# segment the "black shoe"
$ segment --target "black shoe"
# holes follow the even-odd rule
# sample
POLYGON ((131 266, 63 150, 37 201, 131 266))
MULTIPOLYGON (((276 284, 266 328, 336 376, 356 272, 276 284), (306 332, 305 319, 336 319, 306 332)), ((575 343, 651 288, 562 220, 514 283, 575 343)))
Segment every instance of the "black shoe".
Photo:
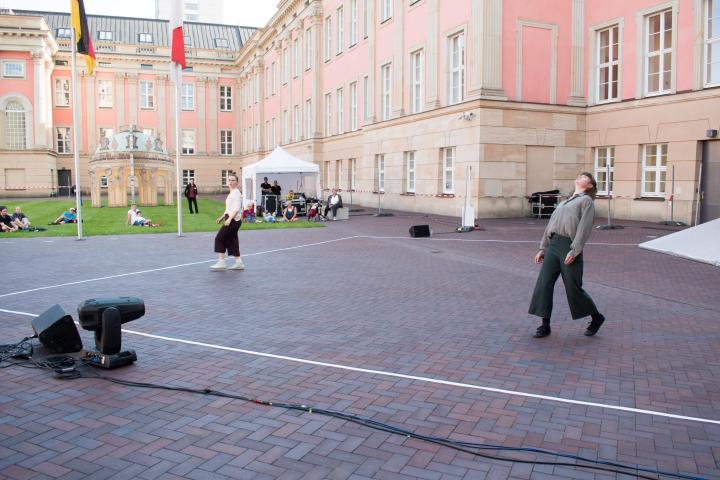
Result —
POLYGON ((532 336, 535 338, 542 338, 550 335, 551 333, 551 329, 549 325, 548 326, 544 325, 542 325, 537 328, 536 333, 532 336))
POLYGON ((606 318, 601 314, 597 314, 597 317, 592 320, 588 325, 586 330, 584 333, 585 336, 593 336, 597 333, 604 322, 606 318))

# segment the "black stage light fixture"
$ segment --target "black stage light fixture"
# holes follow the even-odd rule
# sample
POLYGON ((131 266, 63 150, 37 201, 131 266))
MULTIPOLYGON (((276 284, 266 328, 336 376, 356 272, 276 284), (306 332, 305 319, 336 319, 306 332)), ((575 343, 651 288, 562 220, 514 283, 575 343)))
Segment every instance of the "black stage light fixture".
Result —
POLYGON ((145 306, 143 300, 137 297, 105 297, 85 300, 78 307, 79 322, 82 328, 90 331, 94 331, 96 350, 84 350, 84 357, 90 365, 108 369, 112 369, 133 363, 137 358, 134 350, 121 351, 121 325, 141 317, 145 314, 145 306))
POLYGON ((83 346, 76 326, 71 316, 65 312, 61 306, 56 304, 32 320, 31 324, 34 332, 43 346, 53 353, 59 354, 77 352, 81 350, 83 346))

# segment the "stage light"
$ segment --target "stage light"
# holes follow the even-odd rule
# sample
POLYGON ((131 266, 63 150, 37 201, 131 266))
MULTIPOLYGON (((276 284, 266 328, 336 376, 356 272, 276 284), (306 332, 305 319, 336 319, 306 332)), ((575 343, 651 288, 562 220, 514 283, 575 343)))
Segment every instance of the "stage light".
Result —
POLYGON ((90 331, 94 331, 96 350, 84 350, 84 357, 89 364, 103 368, 111 369, 133 363, 137 358, 136 353, 132 350, 122 351, 121 338, 121 325, 139 318, 145 314, 145 306, 143 300, 137 297, 107 297, 85 300, 78 307, 79 322, 82 328, 90 331))

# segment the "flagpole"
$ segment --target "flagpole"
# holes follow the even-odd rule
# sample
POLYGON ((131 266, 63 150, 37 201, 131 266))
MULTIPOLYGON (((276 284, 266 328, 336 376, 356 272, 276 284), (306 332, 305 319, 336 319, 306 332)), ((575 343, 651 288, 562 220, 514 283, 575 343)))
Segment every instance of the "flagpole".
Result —
POLYGON ((180 92, 179 85, 181 78, 182 72, 179 65, 175 64, 171 60, 171 67, 175 72, 174 92, 175 102, 175 115, 176 159, 177 196, 177 208, 178 230, 178 236, 183 237, 182 228, 182 205, 181 188, 182 182, 180 160, 181 145, 180 142, 180 122, 179 101, 180 92))
POLYGON ((77 90, 76 54, 77 50, 75 29, 71 27, 72 59, 72 93, 73 115, 73 144, 75 179, 75 187, 77 219, 77 240, 83 240, 83 232, 82 213, 80 179, 80 166, 78 132, 77 90))

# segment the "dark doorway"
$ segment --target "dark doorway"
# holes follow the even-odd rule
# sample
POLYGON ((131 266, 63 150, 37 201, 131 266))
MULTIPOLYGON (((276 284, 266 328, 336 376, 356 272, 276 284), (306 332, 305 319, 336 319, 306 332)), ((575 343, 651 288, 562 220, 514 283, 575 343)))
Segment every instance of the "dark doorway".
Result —
POLYGON ((58 172, 58 197, 71 197, 71 181, 70 170, 66 169, 59 169, 58 172))
POLYGON ((705 141, 703 145, 703 152, 702 175, 700 188, 701 194, 700 217, 700 222, 703 223, 720 218, 720 141, 705 141))

